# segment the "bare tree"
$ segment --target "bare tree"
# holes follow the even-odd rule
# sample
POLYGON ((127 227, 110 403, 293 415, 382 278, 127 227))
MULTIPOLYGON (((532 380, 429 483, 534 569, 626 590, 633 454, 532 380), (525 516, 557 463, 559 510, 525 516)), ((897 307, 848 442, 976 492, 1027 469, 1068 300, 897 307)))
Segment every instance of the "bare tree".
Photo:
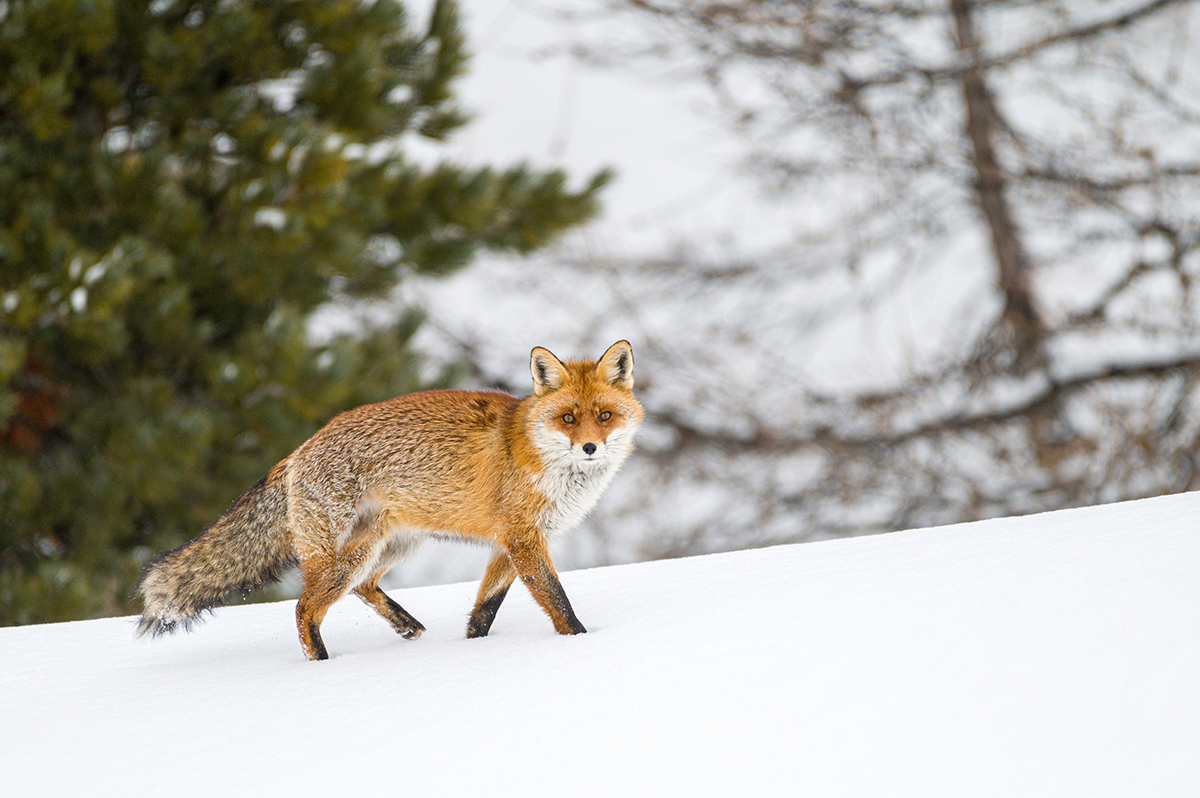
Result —
MULTIPOLYGON (((641 453, 592 524, 590 562, 670 555, 887 530, 1140 497, 1196 488, 1200 426, 1200 311, 1191 286, 1200 269, 1200 53, 1193 43, 1200 25, 1194 0, 729 0, 609 0, 603 7, 628 23, 626 40, 586 44, 588 57, 617 67, 701 75, 728 121, 746 136, 746 165, 796 208, 792 245, 740 262, 702 261, 685 255, 649 261, 562 256, 574 291, 583 280, 601 325, 579 337, 581 352, 597 348, 614 329, 635 340, 642 396, 652 416, 641 453), (830 378, 828 363, 854 362, 850 377, 830 378), (911 335, 894 321, 899 307, 910 318, 911 335)), ((468 361, 478 340, 445 330, 468 361)), ((478 381, 520 389, 507 375, 479 373, 478 381)))

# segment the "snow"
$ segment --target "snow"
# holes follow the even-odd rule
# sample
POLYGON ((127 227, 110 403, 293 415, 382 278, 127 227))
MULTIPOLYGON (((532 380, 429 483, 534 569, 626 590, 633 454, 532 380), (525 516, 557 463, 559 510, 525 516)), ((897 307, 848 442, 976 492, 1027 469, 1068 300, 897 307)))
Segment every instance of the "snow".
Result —
POLYGON ((391 591, 429 630, 419 641, 403 641, 362 604, 349 598, 336 605, 322 628, 332 660, 303 661, 289 602, 223 608, 193 634, 136 642, 132 618, 0 629, 0 749, 7 794, 85 795, 348 794, 361 789, 421 795, 532 795, 665 795, 1178 796, 1200 794, 1200 635, 1200 493, 876 536, 563 573, 562 582, 589 634, 560 638, 524 591, 515 587, 487 639, 462 639, 476 585, 469 583, 391 591))

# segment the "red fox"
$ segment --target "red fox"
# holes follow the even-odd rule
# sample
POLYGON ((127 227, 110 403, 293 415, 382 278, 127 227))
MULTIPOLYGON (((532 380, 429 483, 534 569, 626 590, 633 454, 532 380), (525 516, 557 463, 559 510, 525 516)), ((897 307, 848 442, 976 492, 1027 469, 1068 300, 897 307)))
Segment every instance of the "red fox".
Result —
POLYGON ((284 569, 298 563, 305 584, 295 610, 301 644, 309 660, 329 658, 318 628, 330 606, 351 590, 409 640, 418 637, 426 628, 378 587, 382 575, 415 553, 431 535, 486 543, 495 547, 467 624, 467 638, 486 636, 513 580, 519 576, 560 634, 585 633, 561 585, 548 552, 548 540, 578 524, 595 504, 630 451, 645 412, 632 394, 634 361, 630 343, 619 340, 597 361, 562 361, 540 346, 530 353, 534 395, 521 399, 500 392, 428 391, 360 407, 338 415, 256 483, 194 541, 155 558, 138 588, 145 602, 137 633, 156 636, 189 627, 230 593, 277 580, 284 569))

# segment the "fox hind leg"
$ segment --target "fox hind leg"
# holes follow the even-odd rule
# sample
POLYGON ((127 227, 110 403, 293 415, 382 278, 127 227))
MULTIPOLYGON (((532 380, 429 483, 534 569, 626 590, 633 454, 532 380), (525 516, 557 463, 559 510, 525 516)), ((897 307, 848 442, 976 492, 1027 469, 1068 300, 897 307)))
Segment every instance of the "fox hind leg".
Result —
POLYGON ((424 626, 396 602, 389 597, 378 585, 379 581, 386 572, 386 568, 374 574, 367 580, 354 589, 355 594, 392 625, 396 632, 406 639, 416 639, 426 630, 424 626))
POLYGON ((296 607, 297 624, 302 647, 310 660, 324 660, 329 658, 319 630, 322 622, 330 607, 349 591, 354 572, 354 564, 343 559, 324 555, 315 555, 305 558, 299 565, 304 578, 304 587, 296 607))
POLYGON ((426 628, 379 587, 379 581, 389 570, 414 555, 426 543, 427 535, 390 527, 387 519, 382 516, 375 521, 377 525, 376 535, 383 542, 375 551, 373 564, 367 572, 371 575, 355 587, 354 593, 370 606, 406 639, 417 639, 426 628))

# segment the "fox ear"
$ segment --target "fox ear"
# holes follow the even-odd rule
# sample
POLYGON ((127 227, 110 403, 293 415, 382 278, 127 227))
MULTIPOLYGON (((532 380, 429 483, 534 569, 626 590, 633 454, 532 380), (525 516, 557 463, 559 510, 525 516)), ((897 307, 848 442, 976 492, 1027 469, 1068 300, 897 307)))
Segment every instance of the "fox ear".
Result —
POLYGON ((633 370, 634 360, 631 346, 627 341, 623 340, 614 344, 606 351, 597 364, 597 370, 601 377, 615 387, 625 390, 632 390, 633 384, 633 370))
POLYGON ((545 348, 537 347, 532 350, 531 355, 530 367, 533 380, 535 396, 542 396, 561 387, 565 379, 565 368, 555 355, 545 348))

